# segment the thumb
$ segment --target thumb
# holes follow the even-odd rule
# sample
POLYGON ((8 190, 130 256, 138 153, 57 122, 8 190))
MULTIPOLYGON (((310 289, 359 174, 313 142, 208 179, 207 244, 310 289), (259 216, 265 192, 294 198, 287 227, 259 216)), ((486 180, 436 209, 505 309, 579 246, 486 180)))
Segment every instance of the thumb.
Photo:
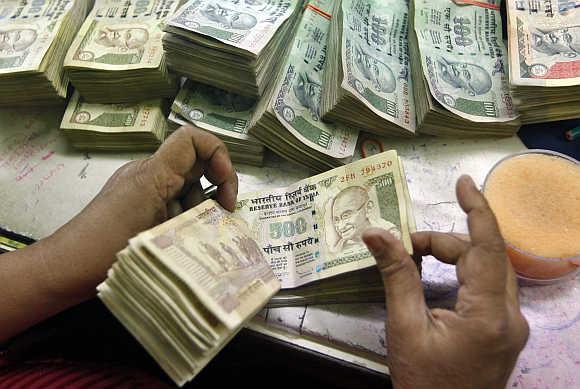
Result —
POLYGON ((385 230, 377 228, 369 228, 364 232, 362 237, 369 250, 375 258, 385 287, 385 295, 387 310, 387 324, 391 331, 397 329, 414 332, 417 327, 427 323, 427 309, 419 273, 415 264, 399 240, 385 230))

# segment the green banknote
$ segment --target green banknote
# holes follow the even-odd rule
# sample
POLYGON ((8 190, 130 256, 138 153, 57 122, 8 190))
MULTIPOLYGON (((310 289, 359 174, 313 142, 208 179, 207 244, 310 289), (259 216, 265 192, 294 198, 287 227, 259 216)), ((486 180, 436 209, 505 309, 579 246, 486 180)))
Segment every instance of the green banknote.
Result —
POLYGON ((360 238, 365 228, 376 227, 385 229, 400 239, 411 253, 410 233, 414 228, 414 222, 402 167, 395 151, 387 151, 303 180, 284 188, 239 195, 236 214, 248 223, 267 257, 274 272, 282 282, 282 288, 292 288, 317 280, 375 265, 375 261, 360 238))
POLYGON ((172 111, 199 127, 215 133, 229 137, 246 141, 252 140, 256 142, 254 138, 247 134, 253 109, 255 105, 255 100, 249 97, 243 96, 228 92, 218 88, 187 80, 182 87, 172 106, 172 111))
POLYGON ((502 39, 500 11, 494 9, 477 6, 459 6, 451 0, 416 0, 414 4, 414 26, 418 42, 423 71, 432 96, 447 109, 463 118, 477 122, 504 122, 514 120, 517 116, 510 93, 507 52, 502 39))
POLYGON ((97 0, 93 10, 83 25, 67 54, 65 61, 65 66, 75 68, 91 68, 105 70, 126 70, 146 68, 158 68, 162 62, 163 54, 162 39, 163 33, 161 29, 164 20, 172 14, 179 4, 179 0, 128 0, 121 3, 116 0, 97 0))
POLYGON ((53 0, 37 1, 3 0, 0 4, 0 75, 15 72, 35 71, 39 69, 44 58, 57 36, 64 19, 69 15, 76 1, 84 0, 53 0))
MULTIPOLYGON (((296 0, 190 0, 179 9, 174 16, 167 21, 168 29, 176 28, 200 34, 258 55, 273 37, 278 29, 294 12, 302 1, 296 0)), ((206 42, 209 46, 212 42, 206 42)))
POLYGON ((145 101, 138 104, 106 104, 88 103, 84 101, 78 92, 75 92, 68 105, 61 124, 61 128, 69 130, 90 131, 104 133, 157 132, 164 115, 162 109, 162 100, 160 99, 145 101))
POLYGON ((304 12, 288 59, 281 74, 281 81, 271 103, 271 107, 278 119, 288 131, 306 145, 320 152, 335 158, 346 158, 353 155, 358 135, 358 130, 335 124, 324 123, 321 118, 322 77, 326 56, 326 50, 328 34, 330 27, 330 16, 326 11, 331 8, 332 1, 328 0, 310 1, 304 12))
POLYGON ((409 21, 407 0, 342 0, 341 18, 342 22, 342 64, 343 74, 342 87, 354 95, 376 114, 404 128, 414 131, 416 126, 415 112, 408 52, 408 29, 409 21))

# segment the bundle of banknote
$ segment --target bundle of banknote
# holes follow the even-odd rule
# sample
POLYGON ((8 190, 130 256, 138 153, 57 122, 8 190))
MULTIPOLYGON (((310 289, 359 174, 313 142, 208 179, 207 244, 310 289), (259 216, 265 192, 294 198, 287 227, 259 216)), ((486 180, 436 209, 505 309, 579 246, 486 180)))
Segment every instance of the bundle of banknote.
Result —
POLYGON ((520 125, 509 87, 507 51, 502 40, 500 11, 494 6, 482 6, 481 2, 460 5, 451 0, 416 0, 411 3, 410 15, 411 23, 409 44, 418 128, 422 132, 437 135, 462 136, 487 135, 511 135, 517 131, 520 125))
POLYGON ((339 121, 375 134, 384 135, 392 134, 409 135, 414 134, 416 125, 415 111, 408 52, 408 0, 336 0, 333 8, 324 76, 322 100, 322 115, 325 120, 339 121))
POLYGON ((354 152, 359 131, 341 124, 330 124, 322 121, 320 107, 322 91, 322 79, 326 57, 326 43, 330 25, 329 11, 332 5, 332 0, 312 0, 307 5, 301 17, 295 37, 284 53, 285 63, 277 75, 276 80, 268 89, 263 98, 259 100, 253 114, 250 133, 272 150, 286 159, 307 167, 316 172, 322 172, 349 162, 354 152))
POLYGON ((180 91, 172 104, 169 120, 178 125, 193 124, 214 134, 226 144, 231 158, 234 163, 241 163, 262 166, 264 157, 265 147, 252 136, 248 134, 251 113, 256 103, 255 99, 189 80, 184 80, 180 91))
POLYGON ((180 0, 128 0, 121 2, 117 0, 96 0, 93 9, 77 35, 65 58, 64 67, 74 86, 87 101, 99 103, 118 103, 135 102, 158 97, 174 97, 177 87, 175 76, 169 75, 162 45, 162 23, 178 6, 180 0))
POLYGON ((416 230, 411 202, 401 161, 395 151, 386 151, 300 181, 287 187, 239 195, 235 214, 248 223, 274 272, 281 282, 283 290, 271 302, 271 306, 285 306, 309 303, 322 303, 364 301, 375 301, 383 298, 383 286, 374 268, 376 262, 362 241, 362 234, 368 227, 378 227, 386 230, 401 240, 407 251, 412 252, 410 234, 416 230))
POLYGON ((548 0, 544 1, 525 1, 507 0, 510 71, 510 80, 513 90, 514 99, 523 123, 532 123, 568 119, 580 116, 580 2, 548 0))
POLYGON ((165 139, 168 130, 168 126, 163 108, 164 104, 162 99, 151 100, 130 104, 109 104, 87 103, 76 90, 68 105, 61 123, 61 130, 66 136, 73 147, 82 150, 144 151, 155 150, 165 139))
POLYGON ((116 317, 143 346, 179 387, 193 378, 241 328, 243 324, 253 317, 279 289, 280 285, 246 223, 223 209, 214 200, 207 200, 196 207, 131 239, 127 248, 117 254, 118 259, 109 271, 106 280, 98 286, 98 296, 116 317))
POLYGON ((55 0, 35 1, 5 0, 0 2, 0 106, 18 106, 24 104, 34 105, 59 104, 66 98, 69 80, 62 70, 63 61, 69 47, 86 16, 91 2, 86 0, 55 0))
POLYGON ((302 0, 190 0, 185 4, 166 22, 164 30, 169 33, 163 38, 163 45, 168 57, 169 66, 175 71, 192 79, 236 93, 260 98, 282 61, 281 53, 287 45, 301 10, 302 0))

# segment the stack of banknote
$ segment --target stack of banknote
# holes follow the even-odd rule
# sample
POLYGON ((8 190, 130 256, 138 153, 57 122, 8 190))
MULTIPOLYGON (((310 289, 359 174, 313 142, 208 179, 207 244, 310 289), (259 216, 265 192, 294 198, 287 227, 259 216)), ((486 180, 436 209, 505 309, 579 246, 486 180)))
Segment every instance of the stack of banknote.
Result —
POLYGON ((353 155, 359 131, 341 124, 330 124, 322 121, 320 105, 322 92, 322 79, 326 54, 326 43, 330 25, 329 12, 333 2, 329 0, 313 0, 308 3, 300 20, 295 37, 284 53, 285 62, 273 83, 258 102, 253 114, 250 133, 276 153, 289 160, 307 167, 314 171, 319 172, 348 163, 353 155))
POLYGON ((87 101, 99 103, 116 103, 135 102, 157 97, 172 97, 176 92, 177 86, 175 77, 169 74, 163 49, 161 24, 178 6, 179 0, 169 0, 125 1, 121 3, 117 0, 96 0, 93 10, 81 28, 67 54, 64 64, 65 69, 75 87, 87 101))
POLYGON ((201 370, 241 328, 243 324, 254 316, 280 288, 280 284, 270 268, 262 250, 258 247, 251 231, 243 220, 231 215, 212 200, 207 200, 196 207, 130 240, 128 247, 117 255, 118 260, 109 271, 106 280, 98 286, 98 296, 116 317, 143 346, 179 387, 197 375, 201 370))
POLYGON ((361 301, 376 301, 384 298, 383 286, 374 270, 375 262, 362 240, 362 233, 371 226, 385 229, 402 241, 405 248, 412 253, 410 234, 416 230, 411 202, 401 161, 395 151, 386 151, 300 181, 286 187, 239 195, 235 214, 246 221, 255 234, 258 244, 265 253, 274 272, 281 281, 283 290, 270 301, 270 306, 287 306, 314 303, 329 303, 361 301), (369 268, 364 273, 358 271, 369 268))
POLYGON ((415 132, 415 112, 408 51, 408 0, 336 0, 332 12, 332 19, 328 43, 327 58, 324 76, 322 100, 322 115, 325 120, 339 121, 375 134, 384 135, 392 134, 411 135, 415 132))
POLYGON ((260 97, 275 74, 275 70, 282 61, 281 53, 287 45, 301 10, 302 0, 224 0, 190 0, 179 9, 165 24, 164 30, 169 33, 163 38, 163 45, 167 55, 170 68, 188 78, 240 94, 256 97, 260 97))
POLYGON ((518 130, 520 123, 511 95, 508 74, 508 62, 507 51, 502 40, 500 11, 494 7, 477 2, 473 5, 459 5, 452 0, 416 0, 411 3, 410 19, 411 23, 409 44, 418 128, 422 132, 437 135, 462 136, 487 135, 511 135, 518 130))
POLYGON ((169 119, 174 123, 180 125, 194 124, 196 126, 212 133, 222 140, 226 145, 233 162, 261 166, 263 162, 265 149, 263 145, 248 133, 249 124, 252 110, 255 105, 255 100, 249 97, 235 94, 224 90, 188 80, 184 80, 181 89, 173 103, 169 119))
POLYGON ((580 116, 580 4, 576 1, 562 1, 550 0, 535 2, 507 0, 508 18, 508 36, 510 60, 510 81, 512 85, 514 98, 523 123, 533 123, 568 119, 580 116))
POLYGON ((62 69, 63 61, 69 47, 86 16, 91 2, 83 0, 55 0, 35 1, 5 0, 0 2, 0 106, 59 104, 66 98, 69 81, 62 69))
POLYGON ((81 150, 144 151, 155 150, 165 138, 168 130, 168 126, 163 109, 163 101, 159 99, 130 104, 108 104, 88 103, 75 91, 65 112, 61 125, 61 130, 66 136, 73 147, 81 150))

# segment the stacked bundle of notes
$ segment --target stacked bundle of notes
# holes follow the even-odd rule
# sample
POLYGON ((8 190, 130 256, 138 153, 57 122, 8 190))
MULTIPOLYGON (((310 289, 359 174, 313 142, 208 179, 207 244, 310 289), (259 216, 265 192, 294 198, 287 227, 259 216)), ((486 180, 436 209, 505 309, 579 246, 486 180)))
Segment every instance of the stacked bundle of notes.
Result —
POLYGON ((73 147, 82 150, 144 151, 155 150, 165 139, 168 127, 163 110, 163 101, 159 99, 130 104, 108 104, 88 103, 75 91, 66 110, 61 125, 61 130, 66 136, 73 147))
POLYGON ((358 136, 358 130, 339 124, 330 124, 322 121, 320 105, 322 90, 322 80, 326 55, 326 42, 330 25, 329 2, 325 0, 312 0, 307 5, 301 17, 295 37, 284 53, 285 61, 274 82, 258 102, 254 111, 250 128, 250 133, 271 150, 289 160, 307 167, 316 172, 321 172, 347 163, 352 159, 358 136))
POLYGON ((257 97, 262 95, 267 85, 276 74, 275 70, 282 61, 281 53, 287 45, 298 16, 301 10, 302 0, 292 0, 284 1, 274 0, 244 1, 190 0, 185 4, 166 22, 164 30, 169 33, 163 38, 163 45, 167 55, 170 68, 188 78, 240 94, 257 97))
POLYGON ((226 145, 233 162, 261 166, 263 162, 265 147, 252 136, 248 134, 248 130, 251 113, 255 105, 255 100, 249 97, 236 94, 203 84, 188 80, 183 83, 180 91, 171 107, 172 111, 169 117, 170 121, 180 125, 194 124, 196 126, 212 133, 222 140, 226 145))
POLYGON ((312 302, 317 303, 371 300, 376 301, 384 295, 375 260, 362 241, 362 233, 371 226, 385 229, 400 240, 408 251, 412 252, 410 235, 415 229, 411 203, 401 162, 395 151, 388 151, 298 182, 287 187, 240 195, 234 213, 227 212, 212 200, 208 200, 188 211, 131 239, 127 248, 118 254, 118 260, 109 271, 107 278, 98 288, 100 297, 112 312, 145 348, 179 386, 193 378, 258 310, 268 302, 280 287, 287 289, 272 299, 274 306, 286 306, 312 302))
POLYGON ((117 255, 118 260, 109 271, 106 280, 98 286, 98 296, 118 319, 143 346, 177 385, 182 385, 193 378, 241 328, 243 324, 253 317, 279 289, 280 285, 265 259, 262 251, 256 244, 246 223, 230 214, 212 200, 207 200, 198 206, 130 240, 128 247, 117 255))
POLYGON ((136 102, 157 97, 169 97, 175 94, 177 86, 175 77, 168 73, 166 61, 162 46, 163 33, 160 26, 167 17, 177 8, 179 0, 126 1, 121 7, 118 0, 97 0, 91 13, 83 25, 67 54, 64 65, 66 71, 75 87, 87 101, 99 103, 113 103, 136 102))
POLYGON ((34 105, 62 103, 67 94, 69 82, 62 70, 62 65, 67 51, 88 11, 89 1, 81 0, 48 0, 37 2, 14 0, 0 1, 0 106, 18 106, 24 104, 34 105))
POLYGON ((487 135, 511 135, 518 131, 520 125, 511 94, 508 78, 508 62, 507 53, 502 40, 500 11, 496 9, 474 5, 458 5, 452 0, 416 0, 411 3, 409 44, 418 128, 422 132, 437 135, 460 136, 487 135))
POLYGON ((342 122, 365 131, 381 135, 413 135, 416 127, 414 101, 411 81, 407 39, 408 31, 408 0, 335 0, 333 8, 324 76, 322 100, 322 115, 325 120, 342 122), (371 38, 367 37, 368 31, 373 31, 371 38))
POLYGON ((510 62, 510 81, 513 88, 512 92, 523 123, 532 123, 570 119, 580 116, 580 9, 576 2, 565 2, 552 0, 540 2, 519 2, 511 0, 507 2, 508 18, 508 35, 510 62))

